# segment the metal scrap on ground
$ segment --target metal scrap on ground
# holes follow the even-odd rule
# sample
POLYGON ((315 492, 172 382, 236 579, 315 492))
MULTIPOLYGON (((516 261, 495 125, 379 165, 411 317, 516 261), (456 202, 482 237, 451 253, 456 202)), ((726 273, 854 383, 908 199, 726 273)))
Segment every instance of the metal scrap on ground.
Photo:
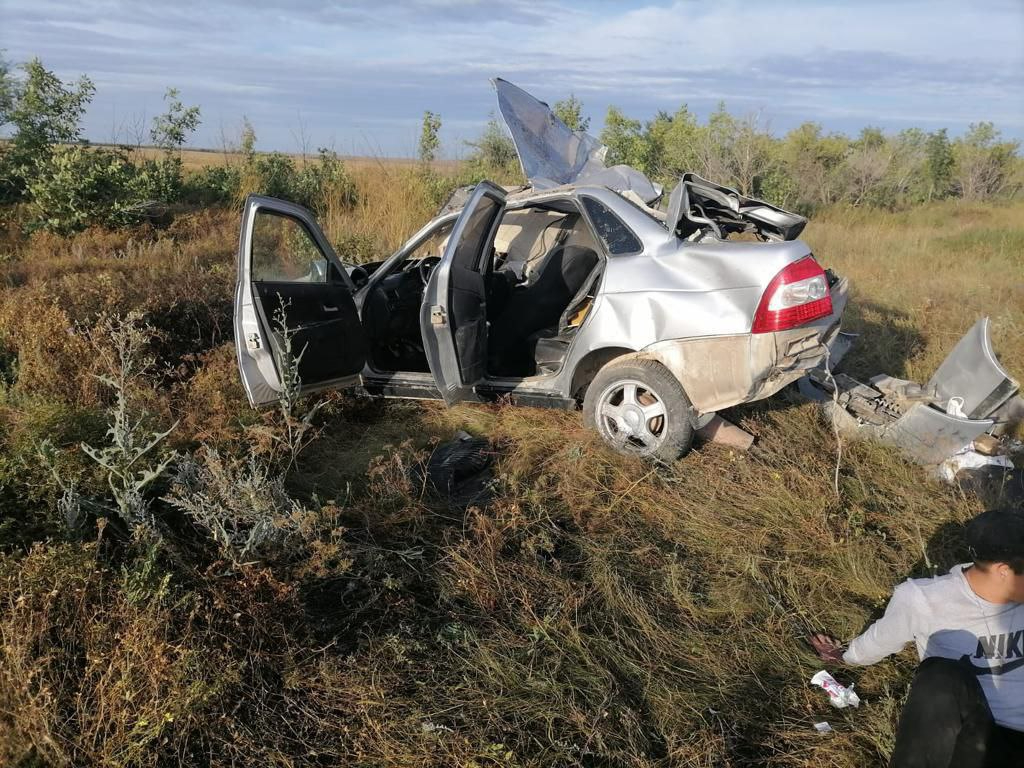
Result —
MULTIPOLYGON (((922 465, 933 467, 948 481, 962 480, 974 473, 1013 475, 1022 473, 1014 467, 1013 456, 1024 458, 1024 444, 1011 437, 1012 430, 1024 420, 1024 400, 1019 396, 1020 384, 1005 371, 994 354, 989 335, 989 319, 985 316, 968 331, 925 385, 880 374, 871 378, 867 384, 841 373, 833 374, 819 367, 798 382, 799 391, 810 399, 820 402, 842 435, 870 439, 898 448, 906 457, 922 465)), ((1002 477, 1012 482, 1015 477, 1002 477)))

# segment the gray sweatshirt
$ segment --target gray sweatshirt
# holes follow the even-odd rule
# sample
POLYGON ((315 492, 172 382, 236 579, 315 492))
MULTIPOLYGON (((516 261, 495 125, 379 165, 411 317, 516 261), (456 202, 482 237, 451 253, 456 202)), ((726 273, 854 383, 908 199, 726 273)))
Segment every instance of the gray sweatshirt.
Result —
POLYGON ((910 641, 915 641, 920 659, 934 656, 965 661, 972 665, 998 724, 1019 731, 1024 731, 1024 603, 993 604, 974 594, 963 572, 970 564, 956 565, 948 574, 936 578, 910 579, 897 586, 883 616, 852 642, 842 658, 851 665, 869 665, 899 651, 910 641))

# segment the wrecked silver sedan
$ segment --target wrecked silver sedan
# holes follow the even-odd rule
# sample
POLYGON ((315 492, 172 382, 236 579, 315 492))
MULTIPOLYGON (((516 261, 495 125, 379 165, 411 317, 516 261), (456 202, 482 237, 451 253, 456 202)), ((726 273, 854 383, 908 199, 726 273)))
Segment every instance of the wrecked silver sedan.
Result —
POLYGON ((604 149, 591 136, 568 129, 545 104, 500 78, 495 83, 500 111, 515 144, 530 186, 510 191, 487 182, 457 192, 438 215, 384 262, 346 266, 307 210, 284 201, 252 195, 245 204, 240 239, 234 322, 238 361, 246 392, 253 406, 272 402, 280 396, 287 349, 297 358, 302 391, 345 388, 377 396, 442 399, 448 404, 508 398, 514 404, 583 408, 585 420, 617 451, 671 461, 688 451, 695 432, 722 409, 770 396, 822 363, 837 338, 847 295, 847 282, 824 269, 799 237, 805 219, 687 173, 670 195, 665 212, 655 208, 662 191, 636 169, 604 164, 604 149), (748 241, 728 240, 735 233, 747 233, 748 241))

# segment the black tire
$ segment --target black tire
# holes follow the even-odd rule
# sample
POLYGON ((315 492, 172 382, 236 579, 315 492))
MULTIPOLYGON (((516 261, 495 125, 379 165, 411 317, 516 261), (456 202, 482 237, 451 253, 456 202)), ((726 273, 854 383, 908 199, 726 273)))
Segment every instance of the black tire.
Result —
POLYGON ((694 430, 690 420, 691 404, 678 380, 659 361, 627 355, 613 360, 600 369, 587 388, 583 406, 584 423, 590 428, 595 429, 612 449, 624 455, 639 456, 665 463, 674 462, 689 452, 693 442, 694 430))

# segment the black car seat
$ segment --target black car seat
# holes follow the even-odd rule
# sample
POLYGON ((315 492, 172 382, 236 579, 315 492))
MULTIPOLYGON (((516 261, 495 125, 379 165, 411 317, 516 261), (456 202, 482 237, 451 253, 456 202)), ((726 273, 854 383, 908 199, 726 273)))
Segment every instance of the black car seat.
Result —
POLYGON ((575 245, 561 245, 553 250, 530 282, 513 289, 501 312, 491 324, 488 342, 490 353, 490 370, 498 375, 521 376, 533 375, 536 369, 529 338, 541 330, 557 326, 562 314, 599 262, 599 255, 591 248, 575 245))

